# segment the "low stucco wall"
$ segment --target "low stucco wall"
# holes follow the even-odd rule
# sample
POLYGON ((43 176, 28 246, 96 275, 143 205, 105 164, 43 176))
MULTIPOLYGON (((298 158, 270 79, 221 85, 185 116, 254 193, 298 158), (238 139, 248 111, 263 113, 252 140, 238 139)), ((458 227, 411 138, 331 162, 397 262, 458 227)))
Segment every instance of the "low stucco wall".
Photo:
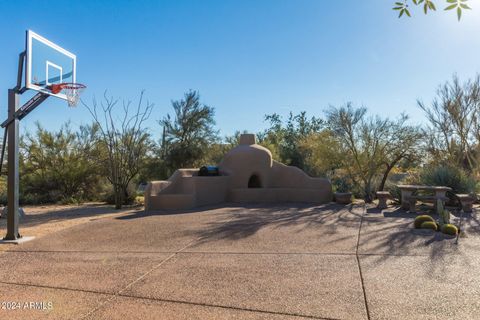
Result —
POLYGON ((196 193, 196 205, 200 206, 218 204, 226 202, 227 198, 228 186, 230 179, 228 176, 220 176, 216 177, 194 177, 194 182, 196 193))
POLYGON ((176 173, 167 181, 155 181, 148 183, 145 192, 145 211, 175 209, 190 209, 199 206, 218 204, 226 201, 228 187, 229 177, 225 176, 209 177, 201 177, 194 175, 185 174, 185 172, 176 173))
POLYGON ((151 195, 145 198, 145 211, 164 210, 181 210, 194 208, 196 205, 195 198, 195 194, 159 194, 155 195, 151 195))
POLYGON ((310 189, 320 189, 321 192, 326 192, 331 191, 331 184, 329 180, 324 178, 316 178, 308 176, 305 172, 300 169, 296 167, 291 166, 287 166, 277 161, 273 161, 272 168, 270 172, 269 187, 276 188, 287 188, 310 189))

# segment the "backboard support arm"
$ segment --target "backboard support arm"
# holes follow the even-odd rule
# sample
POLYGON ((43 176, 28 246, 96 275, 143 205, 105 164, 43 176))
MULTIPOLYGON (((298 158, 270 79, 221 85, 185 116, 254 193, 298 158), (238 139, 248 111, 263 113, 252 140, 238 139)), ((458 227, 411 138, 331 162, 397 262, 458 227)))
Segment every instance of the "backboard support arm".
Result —
POLYGON ((16 119, 21 120, 31 112, 49 97, 49 95, 41 92, 38 92, 37 94, 28 101, 20 108, 13 113, 13 117, 10 117, 6 120, 0 125, 3 128, 5 128, 16 119))
POLYGON ((23 73, 24 67, 26 60, 26 51, 24 51, 19 54, 18 72, 17 75, 17 83, 15 88, 13 88, 15 91, 21 94, 26 91, 26 88, 22 85, 23 79, 23 73))

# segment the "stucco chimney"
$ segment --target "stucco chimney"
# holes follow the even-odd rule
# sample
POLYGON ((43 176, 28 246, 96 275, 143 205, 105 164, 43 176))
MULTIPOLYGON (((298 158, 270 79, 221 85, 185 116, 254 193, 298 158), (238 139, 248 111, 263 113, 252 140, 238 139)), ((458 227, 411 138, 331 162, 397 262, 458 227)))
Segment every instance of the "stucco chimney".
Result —
POLYGON ((242 145, 251 145, 256 144, 256 138, 254 134, 241 134, 239 144, 242 145))

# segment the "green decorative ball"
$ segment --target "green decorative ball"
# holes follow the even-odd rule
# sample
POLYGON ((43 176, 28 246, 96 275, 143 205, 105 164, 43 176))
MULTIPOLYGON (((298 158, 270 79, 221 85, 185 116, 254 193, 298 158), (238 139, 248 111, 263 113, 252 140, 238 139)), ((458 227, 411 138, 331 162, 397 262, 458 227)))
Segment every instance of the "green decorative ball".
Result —
POLYGON ((422 223, 421 226, 422 229, 430 229, 435 231, 437 230, 437 226, 436 222, 432 221, 426 221, 422 223))
POLYGON ((425 222, 435 222, 435 221, 431 216, 427 215, 420 215, 415 218, 414 225, 416 229, 421 228, 422 223, 425 222))
POLYGON ((444 224, 441 229, 442 233, 450 235, 455 236, 458 234, 458 229, 455 225, 451 224, 444 224))

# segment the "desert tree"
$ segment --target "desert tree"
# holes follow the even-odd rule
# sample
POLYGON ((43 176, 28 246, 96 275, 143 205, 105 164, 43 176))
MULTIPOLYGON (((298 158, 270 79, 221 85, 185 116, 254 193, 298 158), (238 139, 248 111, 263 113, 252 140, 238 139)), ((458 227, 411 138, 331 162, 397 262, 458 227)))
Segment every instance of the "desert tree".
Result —
POLYGON ((423 147, 422 149, 424 135, 420 128, 421 127, 406 124, 409 118, 406 114, 402 114, 399 118, 393 121, 389 121, 390 123, 385 141, 385 148, 383 151, 383 166, 381 182, 378 188, 380 190, 384 190, 388 177, 392 170, 402 162, 409 165, 410 167, 418 165, 423 157, 423 147))
POLYGON ((144 91, 142 91, 135 106, 131 101, 117 99, 113 97, 109 97, 105 91, 103 98, 99 103, 94 97, 90 106, 82 101, 82 103, 87 109, 93 118, 94 125, 98 127, 98 147, 102 150, 100 159, 106 166, 106 175, 113 188, 115 208, 120 209, 128 198, 128 187, 133 180, 139 173, 148 152, 151 148, 151 143, 150 136, 145 126, 145 122, 149 119, 154 105, 144 99, 144 91))
POLYGON ((198 165, 200 161, 204 160, 212 146, 218 141, 218 131, 215 129, 214 108, 201 103, 198 91, 189 91, 185 94, 183 99, 172 101, 172 105, 174 112, 173 116, 168 115, 158 122, 163 127, 162 148, 162 154, 170 170, 173 171, 179 168, 192 167, 198 165))
POLYGON ((268 121, 270 126, 263 132, 258 135, 260 144, 271 148, 274 156, 277 155, 279 160, 284 163, 304 169, 306 168, 305 159, 305 155, 300 147, 301 141, 311 134, 320 131, 324 126, 324 121, 314 116, 309 118, 305 111, 295 114, 290 111, 288 118, 284 121, 280 115, 275 113, 265 116, 265 121, 268 121))
POLYGON ((381 176, 383 185, 392 169, 403 159, 409 156, 419 156, 415 154, 420 136, 417 128, 406 125, 407 118, 404 114, 396 122, 386 118, 367 116, 367 108, 354 108, 350 102, 346 106, 337 108, 331 107, 326 111, 328 127, 338 139, 342 150, 342 166, 347 172, 354 184, 362 189, 366 203, 373 201, 375 188, 375 181, 381 176))
POLYGON ((480 77, 477 75, 475 79, 461 83, 456 75, 451 82, 447 82, 439 87, 437 91, 437 94, 430 106, 418 100, 418 105, 424 112, 428 121, 425 136, 429 138, 427 149, 433 161, 461 167, 471 172, 475 170, 478 166, 478 150, 480 143, 480 119, 478 115, 480 111, 480 77))
POLYGON ((331 130, 325 129, 317 132, 313 132, 300 139, 298 146, 300 152, 304 159, 304 169, 310 176, 320 176, 332 178, 342 167, 342 159, 344 156, 340 143, 331 130))

